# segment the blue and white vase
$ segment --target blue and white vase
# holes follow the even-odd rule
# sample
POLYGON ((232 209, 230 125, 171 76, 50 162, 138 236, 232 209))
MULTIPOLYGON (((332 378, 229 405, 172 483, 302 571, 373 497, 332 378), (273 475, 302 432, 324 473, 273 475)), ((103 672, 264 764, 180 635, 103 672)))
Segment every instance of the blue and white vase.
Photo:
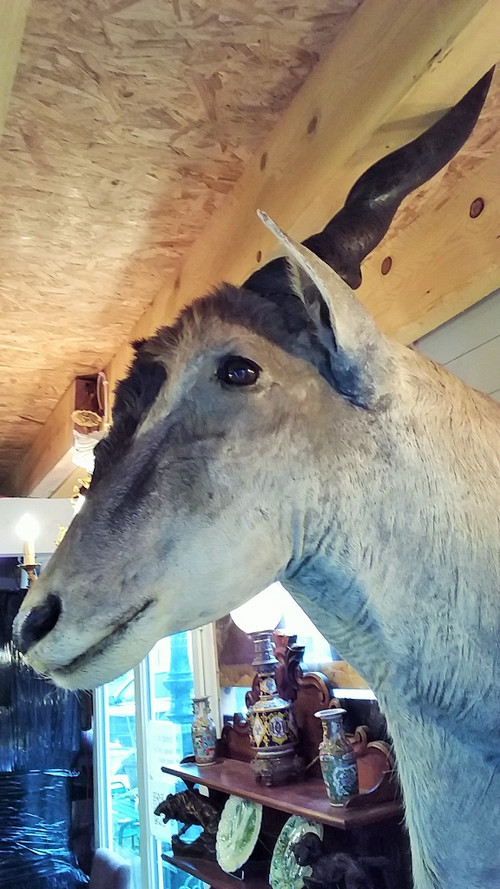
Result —
POLYGON ((317 711, 314 715, 322 720, 323 738, 319 746, 319 756, 323 778, 331 806, 337 806, 345 805, 348 800, 359 792, 357 765, 354 751, 345 734, 343 723, 343 717, 346 711, 340 708, 317 711))

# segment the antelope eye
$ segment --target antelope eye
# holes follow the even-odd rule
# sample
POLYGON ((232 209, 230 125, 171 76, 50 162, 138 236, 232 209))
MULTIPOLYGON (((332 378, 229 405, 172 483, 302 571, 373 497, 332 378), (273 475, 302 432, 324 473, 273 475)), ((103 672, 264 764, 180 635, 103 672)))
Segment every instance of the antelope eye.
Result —
POLYGON ((254 384, 257 380, 259 376, 261 368, 254 362, 249 359, 238 356, 231 356, 224 359, 217 370, 217 378, 224 383, 235 386, 246 386, 254 384))

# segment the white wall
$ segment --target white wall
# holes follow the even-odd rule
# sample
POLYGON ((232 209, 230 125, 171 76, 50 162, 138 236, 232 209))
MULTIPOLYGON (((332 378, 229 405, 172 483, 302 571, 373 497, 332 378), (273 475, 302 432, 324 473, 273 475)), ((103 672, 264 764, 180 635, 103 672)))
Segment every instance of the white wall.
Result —
POLYGON ((424 354, 444 366, 467 383, 500 401, 500 290, 497 290, 467 310, 416 342, 415 346, 424 354))

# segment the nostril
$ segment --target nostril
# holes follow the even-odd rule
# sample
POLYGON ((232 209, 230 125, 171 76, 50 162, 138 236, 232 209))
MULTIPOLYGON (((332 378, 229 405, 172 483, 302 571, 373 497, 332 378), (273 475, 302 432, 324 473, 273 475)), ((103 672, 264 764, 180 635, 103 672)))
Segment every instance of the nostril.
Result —
POLYGON ((39 641, 51 631, 57 622, 61 612, 61 601, 57 595, 49 594, 43 604, 34 607, 28 614, 24 620, 15 638, 15 643, 18 649, 24 654, 37 642, 39 641))

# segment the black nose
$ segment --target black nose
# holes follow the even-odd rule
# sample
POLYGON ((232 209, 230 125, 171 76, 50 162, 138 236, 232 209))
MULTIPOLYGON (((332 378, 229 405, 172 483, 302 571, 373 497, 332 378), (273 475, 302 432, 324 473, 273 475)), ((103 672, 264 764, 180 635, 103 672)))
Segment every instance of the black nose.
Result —
POLYGON ((25 654, 35 643, 39 641, 51 631, 57 622, 61 611, 61 602, 58 596, 50 593, 43 604, 34 607, 28 614, 22 623, 19 630, 13 632, 13 639, 14 643, 21 653, 25 654))

